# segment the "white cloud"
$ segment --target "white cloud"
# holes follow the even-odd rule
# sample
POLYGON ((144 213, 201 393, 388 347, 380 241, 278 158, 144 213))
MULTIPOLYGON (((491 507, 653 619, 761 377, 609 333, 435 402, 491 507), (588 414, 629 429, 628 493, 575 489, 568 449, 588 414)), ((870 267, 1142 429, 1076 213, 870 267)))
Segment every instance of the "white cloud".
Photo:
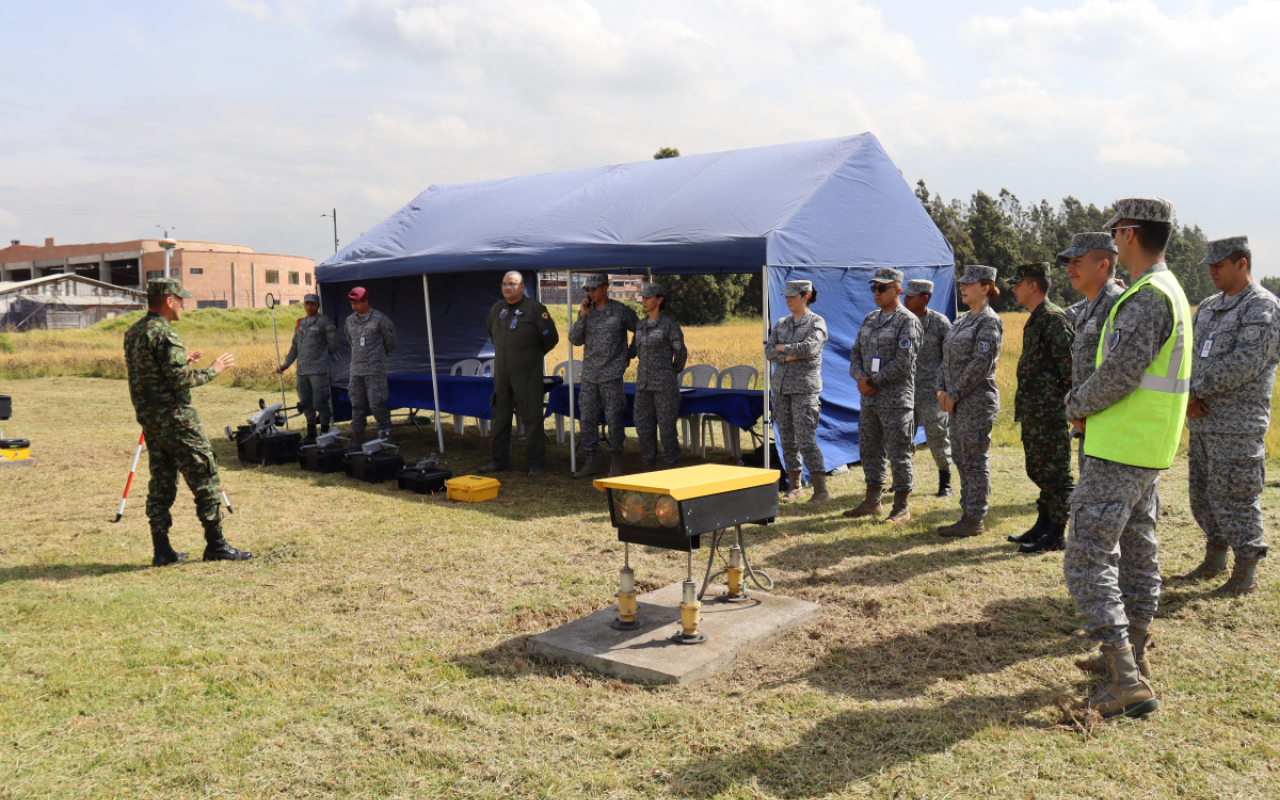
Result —
POLYGON ((1191 160, 1182 149, 1174 146, 1139 138, 1104 144, 1099 149, 1097 159, 1098 163, 1156 167, 1188 164, 1191 160))

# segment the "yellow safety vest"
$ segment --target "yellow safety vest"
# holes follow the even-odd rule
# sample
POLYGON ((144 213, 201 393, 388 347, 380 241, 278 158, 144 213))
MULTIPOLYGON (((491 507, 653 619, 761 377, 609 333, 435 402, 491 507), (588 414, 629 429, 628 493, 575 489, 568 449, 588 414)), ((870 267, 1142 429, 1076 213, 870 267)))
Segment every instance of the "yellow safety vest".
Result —
POLYGON ((1137 467, 1167 469, 1172 465, 1184 424, 1188 401, 1192 357, 1191 309, 1183 291, 1171 271, 1149 273, 1140 279, 1119 298, 1110 311, 1096 354, 1096 365, 1100 367, 1110 354, 1116 316, 1123 303, 1144 285, 1150 284, 1169 300, 1175 316, 1174 331, 1162 346, 1157 357, 1146 369, 1138 387, 1128 395, 1095 415, 1088 417, 1084 449, 1086 455, 1137 467))

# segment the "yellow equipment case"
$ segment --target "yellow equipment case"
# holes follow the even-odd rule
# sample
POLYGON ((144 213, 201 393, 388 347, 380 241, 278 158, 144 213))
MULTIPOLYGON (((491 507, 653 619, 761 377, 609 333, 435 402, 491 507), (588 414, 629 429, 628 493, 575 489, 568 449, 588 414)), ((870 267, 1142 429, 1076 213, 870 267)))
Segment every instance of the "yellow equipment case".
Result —
POLYGON ((495 479, 474 475, 465 475, 450 479, 446 482, 447 492, 447 499, 475 503, 490 500, 497 497, 501 482, 495 479))

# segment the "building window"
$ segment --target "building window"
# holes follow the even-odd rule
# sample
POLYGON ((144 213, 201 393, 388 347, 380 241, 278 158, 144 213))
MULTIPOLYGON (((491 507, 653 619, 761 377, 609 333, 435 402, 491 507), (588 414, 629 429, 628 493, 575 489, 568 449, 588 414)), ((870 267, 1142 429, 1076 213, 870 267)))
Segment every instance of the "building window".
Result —
POLYGON ((289 285, 299 285, 299 272, 289 272, 289 285))
POLYGON ((201 309, 208 308, 213 308, 224 309, 228 308, 228 302, 225 300, 206 300, 206 301, 197 301, 197 308, 201 309))
POLYGON ((305 273, 305 283, 308 287, 312 285, 312 275, 309 273, 305 273))
POLYGON ((300 304, 301 301, 297 300, 290 300, 288 304, 291 305, 295 305, 300 304))
POLYGON ((203 275, 203 268, 192 268, 188 271, 190 275, 203 275))
POLYGON ((279 284, 279 270, 264 270, 264 280, 266 284, 279 284))

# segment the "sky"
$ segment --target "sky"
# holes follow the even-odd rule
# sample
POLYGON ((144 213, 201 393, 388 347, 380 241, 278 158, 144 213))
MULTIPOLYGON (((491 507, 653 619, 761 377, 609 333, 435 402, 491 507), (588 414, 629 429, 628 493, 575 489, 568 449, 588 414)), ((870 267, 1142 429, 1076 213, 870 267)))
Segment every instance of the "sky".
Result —
POLYGON ((333 209, 343 246, 430 186, 644 160, 665 145, 693 154, 874 132, 907 179, 949 199, 1008 189, 1026 204, 1072 196, 1102 206, 1124 196, 1157 195, 1173 200, 1180 223, 1199 225, 1209 237, 1249 234, 1259 275, 1280 275, 1280 228, 1273 223, 1280 161, 1280 0, 1227 1, 1083 0, 1029 3, 820 0, 213 0, 77 3, 48 1, 9 5, 0 62, 0 240, 86 242, 158 237, 166 228, 174 238, 247 244, 258 251, 326 258, 333 250, 333 209))

